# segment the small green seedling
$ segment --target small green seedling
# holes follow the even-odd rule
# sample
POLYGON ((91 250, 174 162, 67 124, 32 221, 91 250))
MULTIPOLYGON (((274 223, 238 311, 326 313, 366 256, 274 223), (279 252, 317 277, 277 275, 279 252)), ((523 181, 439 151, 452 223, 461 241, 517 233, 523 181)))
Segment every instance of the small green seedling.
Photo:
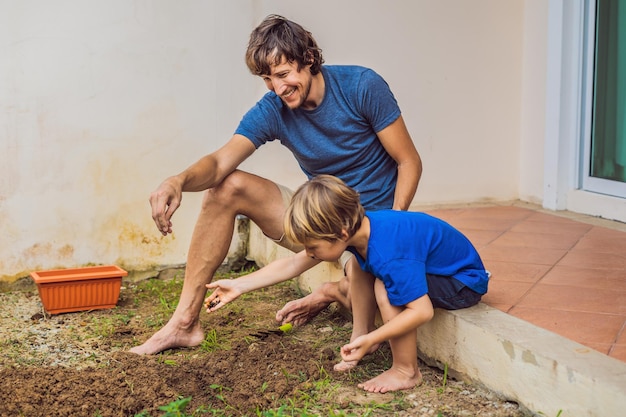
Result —
POLYGON ((286 333, 290 331, 293 327, 291 323, 287 323, 282 325, 277 329, 279 330, 262 330, 252 334, 249 335, 259 339, 263 339, 267 338, 270 334, 273 334, 281 336, 286 333))
POLYGON ((279 330, 283 332, 284 333, 291 331, 293 326, 292 325, 291 323, 285 323, 279 327, 279 330))

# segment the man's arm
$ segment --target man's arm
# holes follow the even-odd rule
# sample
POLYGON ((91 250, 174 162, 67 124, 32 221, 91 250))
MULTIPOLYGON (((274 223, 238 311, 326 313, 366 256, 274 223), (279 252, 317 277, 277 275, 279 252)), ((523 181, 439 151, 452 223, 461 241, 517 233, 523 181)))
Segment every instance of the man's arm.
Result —
POLYGON ((411 204, 421 177, 422 171, 422 162, 419 154, 415 147, 404 122, 401 115, 398 119, 376 134, 383 146, 392 158, 396 161, 398 168, 398 175, 394 199, 393 209, 398 210, 407 210, 411 204))
POLYGON ((179 174, 174 177, 181 185, 182 191, 201 191, 217 186, 228 175, 234 171, 241 163, 255 151, 255 148, 251 141, 244 136, 236 134, 222 147, 216 151, 205 156, 179 174))
POLYGON ((255 148, 251 141, 241 135, 234 135, 223 147, 212 153, 205 156, 177 175, 170 177, 163 181, 157 189, 151 193, 150 198, 153 219, 160 232, 164 235, 172 232, 171 225, 171 218, 181 203, 183 191, 202 191, 216 186, 228 175, 234 171, 241 163, 254 152, 255 148))

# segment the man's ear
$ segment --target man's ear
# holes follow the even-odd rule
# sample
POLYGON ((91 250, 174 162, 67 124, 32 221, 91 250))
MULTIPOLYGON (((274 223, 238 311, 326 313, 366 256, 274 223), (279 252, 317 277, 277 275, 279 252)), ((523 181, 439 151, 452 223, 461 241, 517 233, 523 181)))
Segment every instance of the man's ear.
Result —
POLYGON ((312 54, 311 50, 307 50, 306 55, 306 64, 309 65, 314 65, 312 64, 316 61, 315 60, 313 53, 312 54))

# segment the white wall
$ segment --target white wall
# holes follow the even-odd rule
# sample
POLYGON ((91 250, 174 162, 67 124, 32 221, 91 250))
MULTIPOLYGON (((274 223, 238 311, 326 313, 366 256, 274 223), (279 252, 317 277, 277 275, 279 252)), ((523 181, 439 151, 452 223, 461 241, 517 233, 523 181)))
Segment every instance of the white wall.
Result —
POLYGON ((548 6, 546 0, 525 0, 524 5, 524 10, 522 75, 521 124, 519 187, 519 198, 526 201, 541 204, 543 196, 544 158, 546 99, 547 40, 548 18, 548 6))
MULTIPOLYGON (((129 269, 147 269, 157 265, 184 263, 201 195, 187 194, 174 219, 174 235, 163 239, 152 224, 147 197, 163 178, 178 172, 228 139, 244 112, 264 93, 262 82, 249 74, 242 59, 250 30, 268 13, 281 13, 303 24, 316 36, 328 64, 352 63, 370 66, 386 78, 401 105, 405 119, 424 162, 424 173, 415 204, 515 199, 519 197, 521 163, 533 152, 520 148, 520 139, 534 134, 521 128, 522 116, 529 119, 527 102, 530 89, 522 85, 536 74, 522 65, 529 46, 542 42, 524 35, 524 1, 382 1, 366 0, 299 2, 285 0, 249 1, 74 1, 0 1, 0 280, 11 281, 35 269, 115 262, 129 269)), ((277 144, 258 151, 244 164, 244 168, 294 187, 305 179, 293 159, 277 144)), ((536 185, 524 185, 525 194, 535 194, 536 185)))
POLYGON ((183 263, 198 207, 199 196, 188 195, 175 218, 175 237, 162 239, 152 224, 147 197, 163 178, 177 172, 227 139, 250 101, 247 93, 258 85, 242 63, 242 54, 253 19, 250 3, 223 1, 218 2, 36 1, 1 2, 0 17, 0 144, 0 276, 19 277, 34 269, 114 262, 134 269, 157 263, 183 263))

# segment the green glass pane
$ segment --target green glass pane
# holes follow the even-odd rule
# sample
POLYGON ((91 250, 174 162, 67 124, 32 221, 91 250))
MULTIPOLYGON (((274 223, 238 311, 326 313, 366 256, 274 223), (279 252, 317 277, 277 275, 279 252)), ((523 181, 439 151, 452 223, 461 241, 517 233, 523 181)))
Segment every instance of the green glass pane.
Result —
POLYGON ((620 0, 598 0, 596 14, 597 18, 596 27, 596 52, 594 82, 594 102, 592 136, 591 176, 622 182, 626 182, 626 1, 620 0))

